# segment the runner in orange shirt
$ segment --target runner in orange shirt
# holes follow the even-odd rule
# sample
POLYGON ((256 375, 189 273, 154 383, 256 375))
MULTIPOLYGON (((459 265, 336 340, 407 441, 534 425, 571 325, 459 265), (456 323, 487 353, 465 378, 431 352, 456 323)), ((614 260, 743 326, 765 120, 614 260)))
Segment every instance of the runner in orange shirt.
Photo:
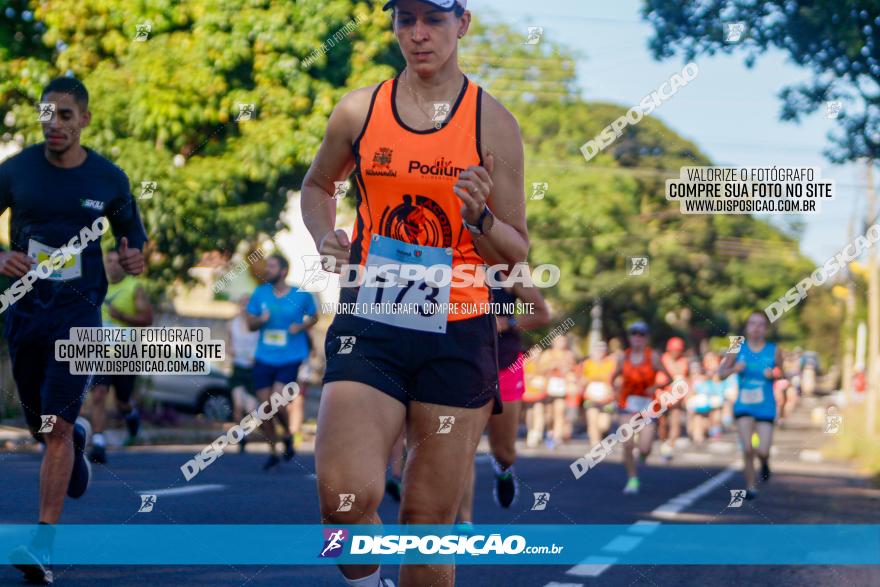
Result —
MULTIPOLYGON (((657 387, 656 380, 658 373, 663 373, 672 380, 670 374, 662 364, 659 357, 648 344, 648 327, 646 323, 637 320, 628 329, 630 347, 625 351, 612 376, 615 385, 621 422, 628 420, 636 413, 648 407, 654 399, 657 387)), ((637 438, 641 462, 645 463, 651 450, 655 435, 656 425, 653 421, 646 424, 642 431, 623 443, 624 461, 628 477, 628 481, 624 489, 624 494, 637 494, 640 489, 640 482, 637 475, 637 466, 634 454, 637 438)))
MULTIPOLYGON (((390 263, 410 267, 459 269, 484 265, 511 267, 526 260, 529 246, 525 215, 523 144, 516 120, 500 103, 467 78, 458 65, 458 40, 466 34, 472 18, 464 0, 393 0, 384 7, 393 8, 392 27, 407 67, 394 79, 344 95, 330 117, 323 142, 303 182, 301 203, 304 221, 329 269, 338 272, 349 262, 374 272, 390 263), (336 225, 335 182, 344 180, 354 171, 357 220, 351 237, 336 225)), ((489 290, 485 284, 429 280, 423 276, 385 287, 374 279, 341 290, 340 301, 365 311, 337 314, 326 336, 327 367, 319 412, 315 454, 322 522, 336 524, 377 524, 388 457, 401 429, 405 429, 408 448, 399 518, 401 524, 452 524, 480 437, 492 412, 501 412, 497 365, 495 317, 488 312, 489 290), (389 302, 421 308, 418 313, 390 313, 372 304, 389 302), (353 507, 340 511, 340 494, 352 495, 353 507)), ((402 565, 400 585, 454 586, 454 565, 402 565)), ((378 564, 341 565, 340 569, 350 585, 374 587, 380 584, 378 564)))

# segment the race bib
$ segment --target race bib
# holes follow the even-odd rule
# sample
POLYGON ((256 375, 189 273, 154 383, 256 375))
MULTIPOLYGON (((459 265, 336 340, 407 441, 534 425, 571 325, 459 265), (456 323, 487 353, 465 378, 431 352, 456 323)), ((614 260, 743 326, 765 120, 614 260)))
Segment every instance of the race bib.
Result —
POLYGON ((707 395, 703 394, 698 394, 694 396, 693 405, 694 409, 703 409, 709 406, 709 399, 707 395))
POLYGON ((586 393, 589 400, 602 403, 611 399, 611 393, 610 387, 607 383, 601 382, 592 382, 587 385, 586 393))
POLYGON ((552 377, 548 379, 547 390, 548 394, 554 397, 564 397, 566 394, 566 382, 564 378, 558 377, 552 377))
MULTIPOLYGON (((65 281, 80 278, 82 274, 81 259, 80 254, 74 254, 59 268, 54 270, 46 279, 57 281, 65 281)), ((28 248, 28 255, 38 263, 49 261, 51 254, 55 252, 55 248, 45 245, 33 239, 29 239, 28 248)))
POLYGON ((757 387, 745 387, 740 390, 739 398, 741 404, 757 404, 762 403, 764 397, 762 385, 757 387))
POLYGON ((710 397, 710 407, 714 409, 719 408, 723 406, 724 398, 717 395, 715 395, 710 397))
POLYGON ((283 347, 287 345, 287 331, 275 329, 263 330, 263 343, 268 346, 283 347))
POLYGON ((640 396, 629 396, 626 401, 625 410, 629 412, 639 412, 647 408, 651 404, 652 400, 651 398, 640 396))
POLYGON ((445 333, 447 324, 453 249, 409 244, 395 239, 373 234, 367 260, 364 269, 364 283, 360 286, 354 315, 373 321, 403 328, 428 332, 445 333))

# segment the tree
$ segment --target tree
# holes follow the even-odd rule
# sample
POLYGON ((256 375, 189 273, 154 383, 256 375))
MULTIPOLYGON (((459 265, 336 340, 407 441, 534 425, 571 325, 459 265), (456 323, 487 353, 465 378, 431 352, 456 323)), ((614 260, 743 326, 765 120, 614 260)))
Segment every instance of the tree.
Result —
POLYGON ((687 61, 701 54, 745 52, 745 64, 751 68, 761 53, 772 46, 786 52, 795 64, 811 70, 812 78, 809 82, 784 88, 781 93, 783 120, 800 121, 803 116, 825 107, 826 102, 843 102, 838 118, 839 131, 830 133, 832 147, 826 153, 831 161, 838 163, 865 157, 880 158, 880 3, 866 0, 766 0, 755 2, 741 2, 737 0, 709 0, 698 2, 682 2, 675 0, 646 0, 642 15, 655 27, 650 46, 655 58, 668 58, 680 51, 687 61), (743 39, 737 43, 725 42, 724 23, 744 23, 745 29, 743 39))
POLYGON ((130 177, 135 195, 140 195, 142 181, 156 181, 157 189, 153 198, 138 200, 152 241, 150 276, 164 285, 188 277, 187 271, 206 251, 219 250, 231 254, 243 240, 252 242, 262 233, 274 234, 281 226, 278 219, 290 189, 297 189, 321 140, 330 110, 345 91, 392 76, 395 60, 387 15, 377 3, 353 0, 303 0, 295 3, 246 0, 211 0, 132 2, 121 0, 36 0, 16 2, 15 17, 0 21, 0 120, 6 120, 9 135, 20 134, 28 145, 42 139, 33 109, 46 82, 69 71, 84 82, 91 93, 92 126, 84 132, 84 142, 120 165, 130 177), (252 120, 238 114, 254 105, 252 120), (22 18, 26 7, 33 13, 30 21, 22 18), (134 39, 148 28, 145 41, 134 39))
MULTIPOLYGON (((578 148, 627 110, 619 105, 583 101, 576 90, 573 54, 545 38, 537 46, 523 45, 525 36, 500 23, 477 23, 462 45, 462 63, 480 71, 479 82, 509 108, 520 123, 526 154, 526 202, 531 244, 530 265, 552 263, 559 267, 563 277, 557 286, 544 292, 564 317, 573 316, 581 333, 589 329, 591 305, 596 298, 602 299, 606 336, 621 335, 627 322, 637 318, 650 321, 659 340, 672 335, 724 336, 741 326, 747 314, 777 298, 812 269, 812 264, 797 252, 797 243, 777 228, 748 216, 681 216, 677 206, 665 200, 665 178, 676 177, 683 165, 712 165, 696 146, 650 115, 626 129, 616 141, 587 164, 578 148), (647 275, 629 276, 630 257, 649 256, 647 275), (530 199, 533 183, 549 185, 542 199, 530 199), (482 75, 484 63, 492 63, 491 74, 482 75)), ((800 339, 806 336, 798 320, 786 320, 783 336, 800 339)))

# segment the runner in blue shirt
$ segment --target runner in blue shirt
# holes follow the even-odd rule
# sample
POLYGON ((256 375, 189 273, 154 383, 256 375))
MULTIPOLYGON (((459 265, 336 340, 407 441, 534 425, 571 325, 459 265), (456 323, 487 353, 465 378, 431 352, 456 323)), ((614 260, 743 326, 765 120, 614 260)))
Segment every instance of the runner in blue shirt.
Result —
MULTIPOLYGON (((280 392, 285 385, 296 382, 301 363, 309 357, 310 347, 307 331, 317 323, 317 310, 311 294, 294 290, 286 282, 289 266, 287 261, 281 254, 274 254, 267 259, 265 277, 267 283, 256 288, 251 297, 247 307, 247 322, 251 330, 260 332, 253 370, 254 388, 260 401, 267 401, 273 392, 280 392)), ((276 434, 274 419, 263 423, 262 430, 269 443, 270 455, 263 469, 268 470, 281 463, 276 453, 276 434)), ((285 460, 293 459, 294 451, 286 409, 281 409, 277 415, 284 428, 285 460)), ((293 401, 303 401, 300 396, 293 401)))
POLYGON ((770 478, 769 459, 776 413, 776 403, 773 390, 773 381, 781 376, 782 352, 775 344, 766 341, 769 320, 763 312, 755 311, 748 318, 745 331, 745 340, 737 353, 727 353, 719 369, 719 375, 723 380, 732 373, 738 373, 739 392, 734 407, 738 434, 744 455, 744 474, 747 486, 746 499, 756 498, 754 459, 756 455, 761 462, 761 479, 766 482, 770 478), (757 432, 759 443, 756 449, 752 446, 752 435, 757 432))
POLYGON ((60 519, 65 493, 74 499, 82 496, 90 482, 90 467, 84 452, 91 432, 87 420, 78 417, 85 396, 91 386, 92 376, 71 374, 71 363, 56 360, 55 340, 68 340, 73 327, 101 327, 101 306, 108 288, 100 242, 108 221, 116 238, 120 265, 127 274, 136 275, 144 272, 143 246, 147 238, 125 173, 110 161, 80 144, 80 134, 90 121, 88 92, 81 82, 73 78, 59 78, 46 85, 40 101, 48 105, 42 125, 45 142, 30 147, 0 164, 0 213, 11 208, 10 251, 0 252, 0 274, 14 278, 14 283, 2 296, 0 311, 6 311, 6 332, 14 377, 24 414, 32 434, 46 447, 40 472, 40 530, 30 546, 16 549, 11 560, 28 581, 48 585, 53 579, 49 560, 54 526, 60 519), (51 259, 52 265, 38 263, 51 259))

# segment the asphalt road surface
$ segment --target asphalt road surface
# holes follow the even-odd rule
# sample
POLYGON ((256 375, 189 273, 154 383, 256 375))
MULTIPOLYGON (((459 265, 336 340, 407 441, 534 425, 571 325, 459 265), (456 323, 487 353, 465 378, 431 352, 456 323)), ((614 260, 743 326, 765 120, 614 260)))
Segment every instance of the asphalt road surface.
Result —
MULTIPOLYGON (((694 524, 779 524, 880 523, 880 490, 874 489, 847 464, 822 460, 818 449, 830 438, 808 423, 805 409, 777 435, 773 459, 774 475, 756 500, 737 508, 728 508, 730 490, 745 486, 738 468, 737 446, 731 434, 705 448, 681 447, 669 464, 654 454, 640 474, 643 489, 637 497, 620 494, 626 478, 617 453, 576 481, 567 465, 589 449, 584 439, 554 451, 522 449, 517 468, 524 492, 511 510, 501 510, 491 497, 491 469, 485 456, 478 458, 475 524, 631 524, 641 521, 694 524), (533 491, 550 491, 551 497, 546 511, 531 511, 533 491), (707 488, 697 499, 675 499, 700 486, 707 488)), ((67 500, 62 522, 74 524, 319 524, 313 457, 307 448, 275 472, 265 473, 259 469, 266 455, 252 442, 248 453, 238 454, 235 449, 185 484, 178 467, 202 447, 143 447, 110 453, 108 466, 96 466, 92 486, 81 501, 67 500), (153 513, 138 513, 141 492, 159 492, 153 513), (186 486, 191 493, 166 492, 186 486)), ((505 585, 546 587, 665 585, 832 586, 880 586, 880 566, 616 566, 613 547, 589 564, 557 566, 458 566, 457 586, 505 585)), ((56 585, 75 587, 99 585, 162 585, 211 586, 344 585, 335 567, 303 566, 55 566, 56 585)), ((40 454, 35 452, 0 453, 3 489, 0 495, 0 523, 32 523, 36 520, 40 454)), ((380 508, 381 519, 393 524, 397 517, 397 504, 386 497, 380 508)), ((1 566, 0 585, 22 585, 19 574, 10 566, 1 566)), ((383 574, 397 581, 397 569, 383 567, 383 574)))

